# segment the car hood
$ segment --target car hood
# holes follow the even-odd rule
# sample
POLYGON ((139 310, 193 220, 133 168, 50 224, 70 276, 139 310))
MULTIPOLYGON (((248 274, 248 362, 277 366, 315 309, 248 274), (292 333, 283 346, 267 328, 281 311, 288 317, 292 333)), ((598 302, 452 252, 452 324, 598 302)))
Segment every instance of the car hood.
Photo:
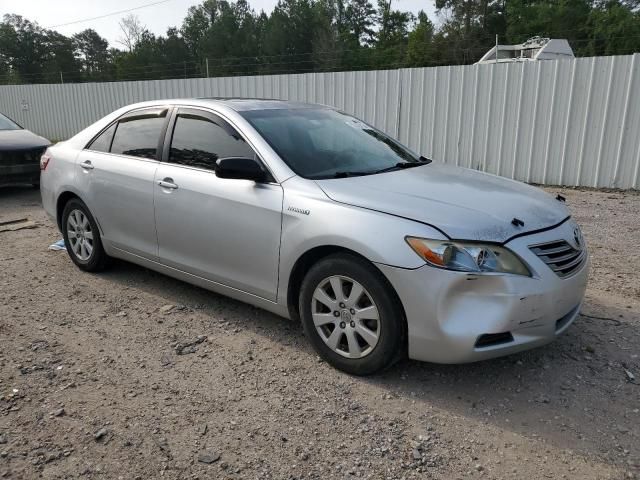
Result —
POLYGON ((412 219, 436 227, 454 239, 506 242, 513 236, 553 226, 565 220, 569 215, 567 208, 560 202, 542 190, 523 183, 469 169, 434 163, 428 165, 380 174, 348 178, 320 180, 316 182, 331 199, 338 202, 412 219), (524 227, 511 224, 514 217, 524 222, 524 227))
POLYGON ((21 129, 17 130, 0 130, 0 151, 5 151, 22 150, 48 146, 52 143, 46 139, 35 134, 28 130, 21 129))

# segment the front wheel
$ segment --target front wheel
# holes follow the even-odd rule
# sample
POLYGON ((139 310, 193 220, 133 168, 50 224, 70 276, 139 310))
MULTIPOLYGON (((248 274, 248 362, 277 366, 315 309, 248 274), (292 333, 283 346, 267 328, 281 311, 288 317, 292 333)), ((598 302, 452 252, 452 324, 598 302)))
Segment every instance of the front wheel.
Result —
POLYGON ((321 357, 336 368, 355 375, 370 375, 389 366, 402 354, 404 343, 404 319, 402 311, 389 283, 373 265, 358 257, 346 254, 336 254, 323 259, 309 270, 302 284, 299 301, 299 308, 305 334, 321 357))
POLYGON ((63 235, 67 251, 72 261, 81 269, 85 271, 93 272, 102 270, 107 264, 109 259, 104 250, 102 244, 99 230, 95 221, 88 208, 81 200, 74 198, 67 203, 63 211, 62 222, 63 235))

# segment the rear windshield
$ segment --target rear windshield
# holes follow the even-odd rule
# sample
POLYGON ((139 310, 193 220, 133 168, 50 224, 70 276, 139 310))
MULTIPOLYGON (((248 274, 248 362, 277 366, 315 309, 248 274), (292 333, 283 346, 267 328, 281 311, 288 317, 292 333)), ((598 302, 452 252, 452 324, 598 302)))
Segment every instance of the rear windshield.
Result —
POLYGON ((0 130, 17 130, 22 128, 17 124, 4 115, 0 114, 0 130))

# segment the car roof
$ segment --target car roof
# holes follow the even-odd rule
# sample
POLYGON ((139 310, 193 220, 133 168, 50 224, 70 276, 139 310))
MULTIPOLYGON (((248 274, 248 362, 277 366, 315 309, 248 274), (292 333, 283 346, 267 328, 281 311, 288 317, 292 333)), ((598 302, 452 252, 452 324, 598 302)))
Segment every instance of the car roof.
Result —
POLYGON ((301 102, 272 99, 239 98, 211 97, 199 97, 201 98, 183 99, 179 99, 171 100, 170 103, 181 104, 185 103, 203 105, 223 105, 238 112, 243 111, 274 109, 294 109, 317 108, 330 108, 324 105, 305 103, 301 102))
POLYGON ((201 97, 199 98, 178 98, 150 100, 127 105, 115 111, 108 117, 110 121, 124 114, 138 109, 153 108, 172 106, 176 106, 212 108, 219 110, 224 110, 237 112, 265 110, 324 109, 334 109, 327 105, 272 99, 236 98, 210 97, 201 97))

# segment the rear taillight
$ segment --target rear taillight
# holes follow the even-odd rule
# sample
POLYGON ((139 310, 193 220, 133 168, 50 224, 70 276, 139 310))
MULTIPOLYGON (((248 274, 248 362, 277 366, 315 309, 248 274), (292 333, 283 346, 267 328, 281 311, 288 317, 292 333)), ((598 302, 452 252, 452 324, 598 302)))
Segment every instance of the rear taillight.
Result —
POLYGON ((49 155, 45 154, 43 154, 40 159, 40 170, 42 171, 46 170, 47 167, 51 159, 51 158, 49 155))

